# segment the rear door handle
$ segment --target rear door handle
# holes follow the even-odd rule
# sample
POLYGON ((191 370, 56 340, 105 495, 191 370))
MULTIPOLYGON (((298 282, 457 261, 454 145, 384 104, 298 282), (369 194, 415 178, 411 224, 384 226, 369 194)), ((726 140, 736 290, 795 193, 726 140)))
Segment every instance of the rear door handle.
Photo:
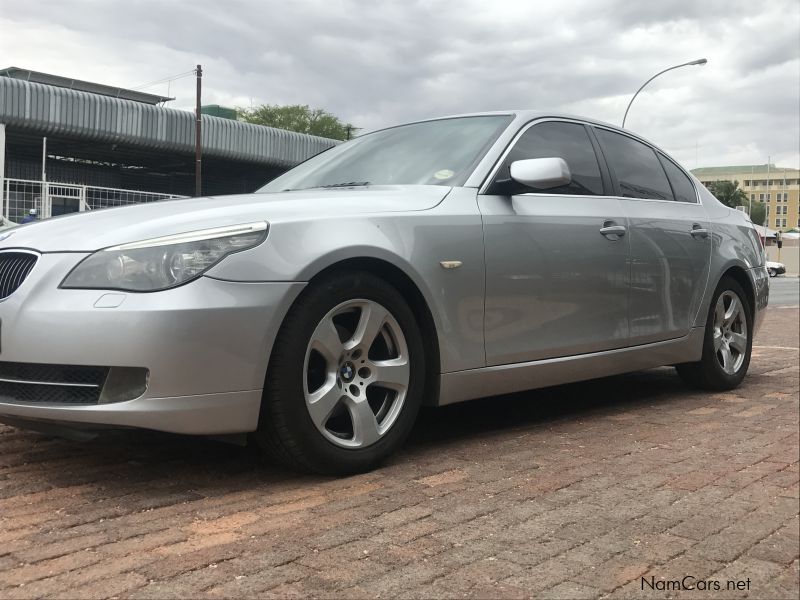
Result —
POLYGON ((691 235, 695 237, 707 238, 709 234, 709 230, 703 227, 698 224, 694 224, 690 232, 691 235))
POLYGON ((603 227, 599 230, 602 235, 607 237, 611 236, 615 236, 613 239, 624 236, 626 233, 626 226, 617 225, 614 221, 605 221, 603 227))

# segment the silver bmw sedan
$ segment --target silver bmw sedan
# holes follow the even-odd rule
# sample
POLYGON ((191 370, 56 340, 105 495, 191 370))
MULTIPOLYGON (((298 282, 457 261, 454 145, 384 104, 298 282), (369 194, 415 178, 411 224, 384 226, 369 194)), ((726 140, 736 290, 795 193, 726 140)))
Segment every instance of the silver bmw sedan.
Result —
POLYGON ((752 342, 768 301, 768 276, 759 236, 745 214, 723 206, 675 160, 643 138, 601 122, 529 110, 457 116, 412 123, 367 134, 317 155, 250 195, 168 201, 61 217, 0 232, 0 422, 63 433, 107 427, 135 427, 197 435, 248 434, 266 453, 297 468, 328 473, 352 473, 372 468, 404 442, 422 404, 438 405, 667 365, 689 383, 712 391, 735 388, 747 373, 752 342))

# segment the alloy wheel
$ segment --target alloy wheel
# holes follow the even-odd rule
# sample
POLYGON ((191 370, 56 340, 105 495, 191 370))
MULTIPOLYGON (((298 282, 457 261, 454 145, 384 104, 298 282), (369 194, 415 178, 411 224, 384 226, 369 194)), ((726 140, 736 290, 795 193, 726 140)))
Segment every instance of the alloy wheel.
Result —
POLYGON ((713 338, 715 354, 720 365, 727 374, 732 375, 736 374, 742 366, 747 352, 748 338, 747 321, 742 301, 736 293, 730 290, 725 290, 718 298, 715 309, 713 338))
POLYGON ((410 379, 410 364, 405 336, 393 315, 379 303, 365 299, 353 299, 340 304, 328 312, 316 326, 307 347, 304 364, 304 393, 306 405, 314 425, 331 442, 344 448, 363 448, 376 443, 391 429, 401 411, 408 391, 410 379))

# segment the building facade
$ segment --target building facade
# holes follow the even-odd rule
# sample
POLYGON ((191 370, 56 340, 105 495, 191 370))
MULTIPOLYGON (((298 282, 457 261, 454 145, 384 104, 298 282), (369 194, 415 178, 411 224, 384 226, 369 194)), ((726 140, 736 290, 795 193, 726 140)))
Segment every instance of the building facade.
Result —
POLYGON ((737 181, 750 200, 764 202, 767 209, 766 227, 782 231, 787 231, 800 228, 800 170, 781 167, 771 164, 719 167, 696 168, 691 172, 705 185, 719 181, 737 181))

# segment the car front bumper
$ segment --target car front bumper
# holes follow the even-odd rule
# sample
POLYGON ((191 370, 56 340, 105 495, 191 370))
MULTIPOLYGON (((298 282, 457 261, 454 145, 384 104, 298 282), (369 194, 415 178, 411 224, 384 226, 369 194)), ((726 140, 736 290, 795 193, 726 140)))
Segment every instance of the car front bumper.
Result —
POLYGON ((301 283, 240 283, 204 277, 175 289, 150 293, 135 293, 58 289, 63 278, 87 254, 79 253, 42 254, 30 275, 16 292, 0 302, 0 364, 62 365, 136 368, 149 371, 144 392, 132 399, 118 402, 83 404, 28 401, 9 395, 0 395, 0 421, 49 421, 64 424, 136 427, 187 434, 226 434, 253 431, 257 427, 263 384, 272 345, 285 314, 305 284, 301 283))

